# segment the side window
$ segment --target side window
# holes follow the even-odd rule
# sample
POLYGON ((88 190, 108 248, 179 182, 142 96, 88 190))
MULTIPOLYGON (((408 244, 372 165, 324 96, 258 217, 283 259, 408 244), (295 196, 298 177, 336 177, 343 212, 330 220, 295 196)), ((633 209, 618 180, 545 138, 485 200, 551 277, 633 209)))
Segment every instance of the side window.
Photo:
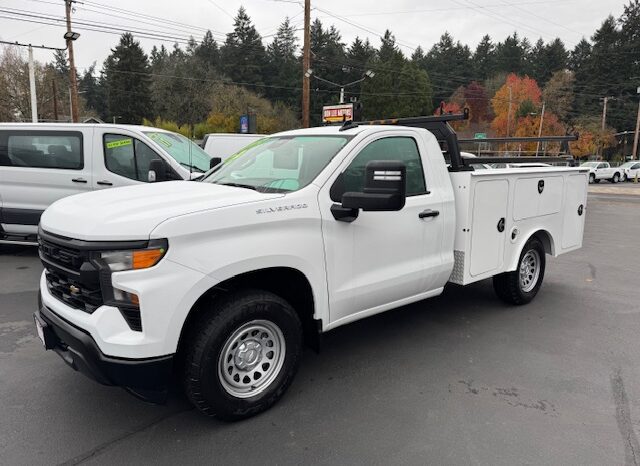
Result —
POLYGON ((602 169, 602 168, 606 168, 606 164, 602 163, 598 164, 597 168, 602 169))
POLYGON ((128 136, 113 134, 105 134, 103 142, 106 168, 110 171, 118 175, 131 179, 146 182, 148 179, 148 171, 151 160, 161 158, 157 153, 142 142, 134 138, 128 136))
POLYGON ((415 140, 410 137, 388 137, 373 142, 366 146, 354 159, 346 170, 342 173, 343 187, 339 193, 332 190, 332 200, 338 202, 345 191, 363 192, 364 183, 365 167, 368 162, 376 160, 391 160, 402 161, 406 164, 407 184, 407 196, 426 194, 426 187, 421 159, 415 140))
POLYGON ((83 169, 83 142, 82 133, 78 132, 38 131, 2 131, 0 135, 0 166, 79 170, 83 169))
POLYGON ((634 169, 640 169, 640 164, 636 164, 631 168, 634 169))

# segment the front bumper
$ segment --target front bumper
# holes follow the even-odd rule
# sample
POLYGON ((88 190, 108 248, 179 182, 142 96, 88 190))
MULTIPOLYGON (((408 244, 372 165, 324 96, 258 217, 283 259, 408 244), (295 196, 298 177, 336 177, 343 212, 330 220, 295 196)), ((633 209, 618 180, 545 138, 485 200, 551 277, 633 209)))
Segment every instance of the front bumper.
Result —
POLYGON ((42 326, 45 340, 45 348, 53 350, 72 368, 104 385, 113 385, 136 389, 155 391, 161 391, 165 390, 170 380, 173 368, 174 355, 141 359, 130 359, 110 357, 102 353, 93 338, 83 330, 73 325, 50 310, 40 300, 39 309, 35 312, 34 316, 42 326))

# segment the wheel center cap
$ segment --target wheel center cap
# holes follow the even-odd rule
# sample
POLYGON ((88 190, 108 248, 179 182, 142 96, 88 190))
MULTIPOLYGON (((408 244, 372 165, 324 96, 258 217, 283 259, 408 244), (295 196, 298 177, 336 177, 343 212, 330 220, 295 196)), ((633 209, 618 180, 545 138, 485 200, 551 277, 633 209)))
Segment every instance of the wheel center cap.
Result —
POLYGON ((240 369, 245 370, 249 370, 256 366, 259 361, 260 361, 262 353, 262 346, 257 340, 247 340, 239 345, 234 358, 235 365, 240 369))

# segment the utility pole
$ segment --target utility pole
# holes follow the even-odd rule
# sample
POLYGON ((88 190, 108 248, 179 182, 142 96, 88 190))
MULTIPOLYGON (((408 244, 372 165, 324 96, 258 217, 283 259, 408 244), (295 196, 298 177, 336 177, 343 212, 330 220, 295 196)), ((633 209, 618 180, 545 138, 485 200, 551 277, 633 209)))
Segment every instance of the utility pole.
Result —
POLYGON ((510 125, 512 106, 512 87, 508 85, 509 95, 508 115, 507 122, 507 126, 506 137, 508 138, 510 135, 510 125))
MULTIPOLYGON (((542 106, 540 122, 538 134, 538 138, 542 137, 541 136, 543 125, 544 116, 545 112, 546 102, 543 101, 543 105, 542 106)), ((536 152, 536 156, 538 156, 538 154, 540 146, 540 141, 538 141, 537 144, 536 152)))
MULTIPOLYGON (((633 148, 632 157, 634 159, 640 159, 640 154, 638 154, 638 147, 640 132, 640 99, 639 100, 637 118, 635 131, 633 148)), ((640 85, 637 89, 637 93, 640 97, 640 85)))
POLYGON ((38 123, 37 99, 36 94, 35 75, 33 59, 33 52, 32 47, 30 44, 28 47, 28 56, 29 60, 28 65, 30 88, 31 105, 32 123, 38 123))
POLYGON ((54 109, 54 117, 55 121, 58 121, 58 108, 57 91, 55 79, 52 82, 53 103, 54 109))
MULTIPOLYGON (((607 96, 603 98, 602 99, 603 103, 602 124, 601 122, 602 137, 604 138, 604 134, 606 127, 606 121, 607 109, 608 101, 610 100, 614 100, 615 98, 611 96, 607 96)), ((602 155, 604 147, 604 140, 600 142, 600 155, 602 155)))
POLYGON ((310 125, 310 71, 311 64, 310 49, 310 13, 311 9, 310 0, 305 0, 304 11, 304 32, 303 55, 303 78, 302 101, 302 124, 303 128, 308 128, 310 125))
POLYGON ((68 51, 69 67, 71 90, 71 112, 72 122, 76 123, 79 121, 78 110, 78 93, 74 58, 73 41, 76 39, 72 38, 74 34, 71 29, 71 12, 72 4, 76 0, 65 0, 66 21, 67 31, 65 35, 68 51))

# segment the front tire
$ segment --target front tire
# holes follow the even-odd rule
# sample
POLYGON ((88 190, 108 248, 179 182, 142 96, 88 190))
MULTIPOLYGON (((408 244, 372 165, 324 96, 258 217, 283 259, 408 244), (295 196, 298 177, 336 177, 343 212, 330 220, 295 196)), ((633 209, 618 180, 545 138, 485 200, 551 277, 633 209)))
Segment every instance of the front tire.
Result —
POLYGON ((533 237, 527 241, 520 255, 517 267, 515 271, 502 273, 493 277, 493 282, 494 290, 499 298, 505 302, 510 304, 521 305, 531 302, 538 292, 542 284, 546 265, 545 252, 543 245, 537 238, 533 237))
POLYGON ((592 172, 589 176, 589 184, 593 184, 595 181, 595 176, 592 172))
POLYGON ((612 180, 611 180, 614 184, 619 182, 620 178, 620 177, 619 173, 616 172, 613 176, 612 180))
POLYGON ((185 358, 183 381, 186 394, 193 405, 205 414, 231 421, 253 416, 269 408, 279 400, 291 383, 299 366, 302 349, 302 330, 300 321, 294 309, 284 300, 273 293, 255 290, 246 290, 234 293, 213 303, 216 309, 205 310, 192 328, 185 358))

